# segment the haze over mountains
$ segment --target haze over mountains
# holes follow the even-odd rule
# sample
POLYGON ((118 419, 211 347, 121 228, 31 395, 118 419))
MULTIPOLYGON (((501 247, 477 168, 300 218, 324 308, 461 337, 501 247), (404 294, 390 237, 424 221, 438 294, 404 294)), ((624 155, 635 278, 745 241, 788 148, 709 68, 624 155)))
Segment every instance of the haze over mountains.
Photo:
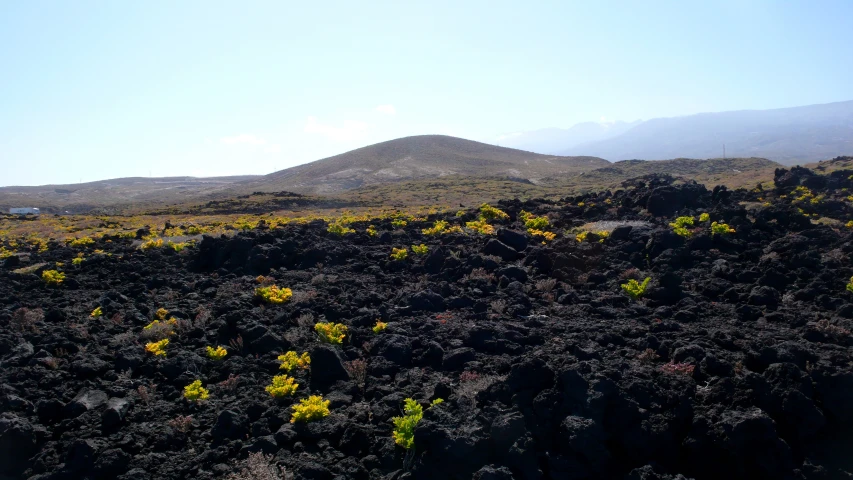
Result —
POLYGON ((850 154, 853 150, 853 101, 767 110, 749 110, 699 114, 681 117, 661 118, 631 123, 582 123, 566 130, 554 129, 536 130, 508 136, 495 142, 505 146, 556 155, 590 155, 613 161, 633 159, 658 160, 677 158, 713 158, 723 156, 723 143, 727 157, 762 157, 788 165, 807 163, 850 154))

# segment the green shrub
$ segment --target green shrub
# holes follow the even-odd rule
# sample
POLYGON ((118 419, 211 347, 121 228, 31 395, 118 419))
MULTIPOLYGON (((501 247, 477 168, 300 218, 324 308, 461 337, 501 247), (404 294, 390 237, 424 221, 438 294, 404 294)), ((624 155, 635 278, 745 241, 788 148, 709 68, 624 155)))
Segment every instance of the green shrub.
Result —
POLYGON ((631 279, 626 283, 621 285, 621 287, 632 299, 637 299, 643 296, 650 281, 650 277, 646 277, 642 283, 639 282, 635 279, 631 279))
POLYGON ((408 250, 405 246, 401 248, 392 248, 391 258, 394 260, 400 261, 404 260, 408 258, 408 250))
POLYGON ((711 225, 711 231, 712 235, 725 235, 735 233, 735 229, 731 228, 728 224, 723 223, 713 222, 711 225))
POLYGON ((319 334, 322 341, 332 344, 342 344, 348 330, 347 326, 339 323, 322 322, 315 324, 315 331, 319 334))
MULTIPOLYGON (((423 407, 415 400, 407 397, 404 401, 404 416, 400 417, 393 417, 392 420, 394 427, 392 434, 396 444, 400 445, 407 450, 414 446, 414 431, 416 426, 423 417, 423 407)), ((443 402, 443 399, 438 398, 431 403, 430 408, 443 402)))
POLYGON ((293 405, 293 413, 290 423, 316 421, 324 418, 330 414, 329 408, 330 400, 323 400, 322 396, 313 395, 308 398, 300 400, 300 405, 293 405))
POLYGON ((675 221, 669 224, 673 228, 673 232, 680 236, 685 237, 689 237, 693 234, 687 227, 694 227, 694 218, 691 216, 684 216, 680 217, 677 217, 675 221))
POLYGON ((60 285, 66 278, 65 274, 60 272, 56 270, 46 270, 42 272, 41 279, 48 285, 60 285))
POLYGON ((338 236, 343 236, 347 234, 354 233, 355 230, 344 225, 337 223, 333 223, 328 226, 327 230, 328 232, 338 236))

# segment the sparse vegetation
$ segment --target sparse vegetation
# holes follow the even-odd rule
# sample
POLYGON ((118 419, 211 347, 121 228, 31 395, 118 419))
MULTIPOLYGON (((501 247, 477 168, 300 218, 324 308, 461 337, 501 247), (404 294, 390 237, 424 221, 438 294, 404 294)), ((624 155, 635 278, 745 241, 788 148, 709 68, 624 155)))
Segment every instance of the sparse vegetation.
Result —
POLYGON ((211 346, 207 346, 206 351, 207 357, 213 360, 217 361, 221 360, 225 358, 227 354, 227 350, 222 346, 218 346, 215 348, 211 346))
POLYGON ((427 254, 429 250, 428 246, 424 244, 419 244, 421 245, 412 245, 412 252, 418 255, 423 255, 427 254))
POLYGON ((390 256, 393 260, 400 261, 406 260, 408 257, 408 250, 405 246, 400 248, 392 248, 392 252, 390 256))
POLYGON ((673 228, 673 232, 680 236, 685 237, 689 237, 692 235, 692 231, 689 227, 693 228, 694 224, 694 218, 691 216, 683 216, 681 217, 677 217, 674 222, 670 223, 670 226, 673 228))
POLYGON ((726 235, 730 234, 735 233, 735 229, 731 228, 728 224, 724 223, 713 222, 711 225, 711 231, 712 235, 726 235))
POLYGON ((265 389, 273 398, 279 398, 293 395, 295 392, 299 384, 295 383, 295 379, 287 375, 277 375, 273 377, 271 384, 265 387, 265 389))
POLYGON ((387 323, 377 319, 376 323, 372 329, 372 331, 376 334, 378 334, 384 331, 387 327, 387 323))
POLYGON ((200 380, 196 380, 185 387, 184 386, 183 397, 187 400, 196 402, 205 400, 209 398, 209 391, 203 387, 200 380))
POLYGON ((347 326, 339 323, 322 322, 315 324, 314 329, 319 335, 320 339, 324 342, 332 344, 342 344, 348 330, 347 326))
POLYGON ((57 286, 63 283, 66 278, 65 274, 56 270, 46 270, 42 272, 41 277, 45 284, 52 286, 57 286))
POLYGON ((255 296, 263 300, 264 302, 272 304, 281 304, 290 300, 293 295, 291 288, 280 288, 276 285, 269 285, 267 286, 257 287, 255 290, 255 296))
POLYGON ((295 351, 290 351, 278 356, 277 361, 281 362, 280 369, 290 373, 294 368, 307 369, 310 367, 310 356, 307 352, 303 352, 302 355, 298 355, 295 351))
POLYGON ((627 283, 621 285, 621 288, 633 299, 638 299, 644 296, 647 287, 651 279, 650 277, 646 277, 641 284, 635 279, 629 279, 627 283))
MULTIPOLYGON (((414 429, 423 417, 423 407, 415 400, 407 397, 404 401, 404 415, 400 417, 393 417, 392 421, 394 425, 392 435, 396 443, 406 449, 411 449, 414 445, 414 429)), ((443 402, 443 399, 438 398, 431 403, 430 408, 443 402)))
POLYGON ((321 396, 313 395, 301 400, 299 404, 293 406, 293 412, 290 423, 303 422, 309 422, 321 420, 330 414, 329 405, 331 402, 328 400, 324 400, 321 396))
POLYGON ((147 343, 145 347, 145 351, 150 353, 156 356, 166 356, 165 348, 169 343, 169 339, 164 339, 159 341, 147 343))

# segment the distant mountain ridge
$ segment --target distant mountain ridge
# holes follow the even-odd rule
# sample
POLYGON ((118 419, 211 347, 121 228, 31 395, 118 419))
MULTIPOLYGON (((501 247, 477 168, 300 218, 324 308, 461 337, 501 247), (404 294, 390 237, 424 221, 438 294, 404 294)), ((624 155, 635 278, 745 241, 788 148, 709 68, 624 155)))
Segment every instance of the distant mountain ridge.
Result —
POLYGON ((721 157, 725 151, 727 157, 762 157, 787 165, 810 163, 839 156, 853 154, 853 101, 766 110, 747 110, 699 114, 681 117, 659 118, 638 122, 615 135, 578 142, 578 135, 566 133, 576 128, 565 130, 564 148, 555 148, 559 141, 551 137, 537 145, 534 141, 540 137, 539 131, 528 132, 526 141, 523 135, 516 136, 515 144, 523 143, 532 151, 553 153, 563 155, 590 155, 613 161, 636 159, 649 160, 660 160, 676 158, 710 158, 721 157))
POLYGON ((538 153, 560 155, 567 149, 582 144, 607 139, 621 134, 642 122, 639 121, 630 122, 585 122, 577 124, 567 129, 550 128, 510 134, 499 137, 495 142, 501 146, 530 151, 538 153))

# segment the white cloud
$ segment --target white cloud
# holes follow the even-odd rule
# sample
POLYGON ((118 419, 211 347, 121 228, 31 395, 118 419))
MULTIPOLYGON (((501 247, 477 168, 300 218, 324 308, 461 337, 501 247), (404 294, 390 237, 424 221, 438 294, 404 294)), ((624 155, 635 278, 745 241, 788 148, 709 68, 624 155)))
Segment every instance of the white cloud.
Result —
POLYGON ((240 134, 233 136, 220 138, 220 142, 224 144, 231 145, 239 144, 258 145, 263 145, 267 143, 265 139, 253 134, 240 134))
POLYGON ((396 110, 394 106, 394 105, 388 104, 386 104, 382 105, 376 106, 374 110, 381 113, 388 115, 392 115, 392 116, 396 114, 396 110))
POLYGON ((341 142, 356 140, 364 136, 368 129, 368 124, 363 122, 345 120, 342 127, 336 127, 319 123, 316 117, 309 116, 303 132, 323 135, 330 140, 337 141, 343 141, 341 142))
POLYGON ((281 146, 277 144, 273 144, 264 149, 265 154, 266 153, 280 153, 281 151, 281 146))

